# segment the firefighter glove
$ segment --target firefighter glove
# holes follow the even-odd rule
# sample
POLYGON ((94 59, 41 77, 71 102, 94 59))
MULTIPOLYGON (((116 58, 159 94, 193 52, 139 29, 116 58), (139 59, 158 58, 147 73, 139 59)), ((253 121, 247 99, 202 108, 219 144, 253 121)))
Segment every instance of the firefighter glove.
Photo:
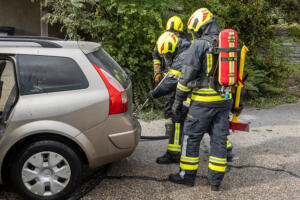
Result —
POLYGON ((154 77, 155 83, 159 83, 162 79, 162 74, 160 73, 154 73, 154 77))
POLYGON ((150 90, 147 95, 147 98, 152 99, 156 97, 154 97, 155 91, 154 90, 150 90))
POLYGON ((175 100, 172 106, 172 112, 175 116, 181 112, 183 101, 176 99, 175 100))

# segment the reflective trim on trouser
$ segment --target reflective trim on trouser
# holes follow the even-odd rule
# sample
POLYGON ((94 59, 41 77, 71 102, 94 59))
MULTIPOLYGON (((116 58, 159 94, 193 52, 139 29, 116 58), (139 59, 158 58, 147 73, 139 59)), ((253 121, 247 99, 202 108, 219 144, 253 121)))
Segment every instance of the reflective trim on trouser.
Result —
POLYGON ((186 163, 180 162, 180 168, 183 170, 197 170, 199 165, 198 163, 193 163, 195 164, 189 163, 188 164, 186 163))
POLYGON ((224 172, 225 174, 226 169, 226 165, 220 165, 222 164, 217 165, 210 162, 209 161, 209 166, 208 164, 209 169, 211 169, 213 171, 220 172, 224 172))
POLYGON ((181 160, 183 162, 194 163, 198 163, 199 161, 199 157, 190 157, 181 155, 180 161, 181 160))
POLYGON ((226 170, 227 159, 226 158, 222 158, 211 156, 209 158, 209 166, 208 164, 209 169, 210 169, 217 172, 225 172, 226 170))
POLYGON ((209 160, 210 162, 215 163, 222 164, 226 164, 227 163, 227 159, 225 158, 219 158, 211 156, 210 155, 209 160))
POLYGON ((168 151, 179 152, 181 152, 181 145, 169 144, 168 145, 168 151))
POLYGON ((182 155, 181 154, 180 163, 180 168, 183 170, 197 170, 199 165, 199 157, 190 157, 182 155))
POLYGON ((231 148, 232 146, 229 140, 227 140, 227 149, 231 148))
POLYGON ((174 130, 174 135, 171 136, 169 142, 168 149, 169 151, 173 151, 180 152, 181 150, 181 128, 180 123, 174 123, 175 131, 174 130))
POLYGON ((175 123, 175 131, 174 144, 178 145, 180 142, 180 133, 181 135, 180 127, 180 123, 175 123))

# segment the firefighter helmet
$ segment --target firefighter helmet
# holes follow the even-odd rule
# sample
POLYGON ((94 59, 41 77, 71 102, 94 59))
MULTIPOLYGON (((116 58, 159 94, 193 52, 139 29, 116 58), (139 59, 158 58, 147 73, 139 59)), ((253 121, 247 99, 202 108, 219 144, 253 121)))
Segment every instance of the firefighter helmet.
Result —
POLYGON ((169 31, 178 31, 183 32, 183 23, 181 19, 177 16, 174 16, 170 18, 169 19, 166 25, 166 30, 169 31))
POLYGON ((157 42, 157 48, 159 53, 162 54, 173 53, 175 52, 178 41, 178 38, 174 33, 170 32, 164 32, 159 38, 157 42))
POLYGON ((188 22, 188 30, 191 30, 193 32, 198 32, 200 28, 204 25, 209 23, 213 21, 214 18, 212 13, 206 8, 200 8, 193 13, 188 22))

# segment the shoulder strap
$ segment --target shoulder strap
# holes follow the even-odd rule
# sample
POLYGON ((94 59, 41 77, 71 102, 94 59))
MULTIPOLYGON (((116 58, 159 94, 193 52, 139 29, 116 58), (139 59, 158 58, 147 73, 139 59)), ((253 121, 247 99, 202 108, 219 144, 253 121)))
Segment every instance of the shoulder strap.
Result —
POLYGON ((218 47, 218 42, 216 38, 208 35, 205 35, 203 36, 199 39, 204 40, 205 40, 209 42, 212 47, 218 47))

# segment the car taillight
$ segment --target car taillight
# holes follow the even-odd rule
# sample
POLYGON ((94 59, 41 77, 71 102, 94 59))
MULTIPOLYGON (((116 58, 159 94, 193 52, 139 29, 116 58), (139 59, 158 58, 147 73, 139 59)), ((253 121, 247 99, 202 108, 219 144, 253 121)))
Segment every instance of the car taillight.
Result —
POLYGON ((127 95, 126 91, 123 87, 114 77, 97 65, 95 64, 93 64, 93 65, 101 77, 105 84, 108 90, 110 98, 110 101, 109 114, 116 114, 125 112, 128 110, 127 95))

